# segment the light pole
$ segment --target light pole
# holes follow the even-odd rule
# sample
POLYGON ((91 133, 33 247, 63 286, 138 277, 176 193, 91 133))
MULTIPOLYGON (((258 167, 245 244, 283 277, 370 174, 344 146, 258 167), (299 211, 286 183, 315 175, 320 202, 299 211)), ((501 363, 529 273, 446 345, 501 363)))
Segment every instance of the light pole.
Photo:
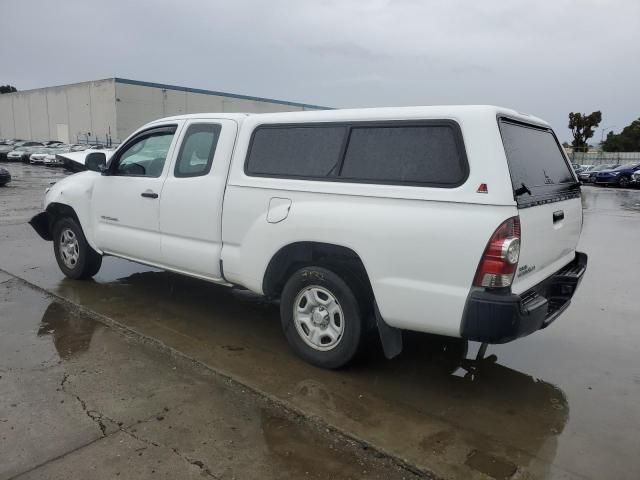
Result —
POLYGON ((615 128, 615 125, 611 126, 608 126, 601 129, 601 145, 604 141, 604 134, 605 130, 613 128, 615 128))

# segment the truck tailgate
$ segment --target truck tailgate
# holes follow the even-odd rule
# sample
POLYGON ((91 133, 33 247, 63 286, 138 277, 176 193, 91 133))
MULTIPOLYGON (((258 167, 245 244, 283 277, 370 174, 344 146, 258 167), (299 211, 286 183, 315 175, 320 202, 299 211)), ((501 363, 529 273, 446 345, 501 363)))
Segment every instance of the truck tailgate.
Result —
POLYGON ((514 196, 518 205, 521 229, 521 248, 517 271, 512 286, 513 293, 522 293, 551 275, 573 260, 582 227, 582 209, 579 184, 551 128, 500 118, 500 130, 513 186, 514 196))
POLYGON ((519 213, 521 228, 521 248, 517 271, 512 286, 512 292, 517 293, 522 293, 551 275, 574 259, 576 249, 582 226, 582 209, 580 197, 521 209, 519 213))

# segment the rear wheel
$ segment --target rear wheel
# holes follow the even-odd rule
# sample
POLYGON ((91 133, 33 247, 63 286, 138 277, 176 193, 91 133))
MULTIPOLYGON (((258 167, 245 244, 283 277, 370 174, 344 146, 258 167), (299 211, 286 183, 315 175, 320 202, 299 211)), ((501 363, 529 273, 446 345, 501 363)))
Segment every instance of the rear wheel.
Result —
POLYGON ((341 277, 332 271, 322 267, 310 266, 296 271, 285 284, 281 297, 280 310, 282 326, 286 337, 294 352, 309 363, 324 368, 339 368, 350 362, 358 352, 363 339, 364 324, 358 300, 352 289, 341 277))
POLYGON ((100 269, 102 260, 102 256, 92 248, 88 243, 81 228, 75 220, 71 218, 65 217, 56 222, 53 229, 54 251, 57 262, 62 272, 68 277, 74 279, 84 279, 93 277, 100 269))

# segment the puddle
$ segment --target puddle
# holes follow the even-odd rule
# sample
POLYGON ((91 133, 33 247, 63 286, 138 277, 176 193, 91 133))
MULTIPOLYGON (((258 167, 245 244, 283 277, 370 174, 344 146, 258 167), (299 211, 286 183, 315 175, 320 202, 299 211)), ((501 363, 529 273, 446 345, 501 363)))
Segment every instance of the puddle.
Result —
POLYGON ((512 463, 483 452, 477 451, 473 451, 467 459, 465 463, 474 469, 491 477, 497 480, 507 480, 513 476, 517 471, 517 467, 512 463))
POLYGON ((92 337, 97 325, 95 321, 87 320, 75 313, 70 311, 66 306, 54 301, 46 310, 43 316, 37 332, 37 336, 50 336, 57 352, 61 359, 68 359, 80 353, 87 351, 90 345, 92 337))

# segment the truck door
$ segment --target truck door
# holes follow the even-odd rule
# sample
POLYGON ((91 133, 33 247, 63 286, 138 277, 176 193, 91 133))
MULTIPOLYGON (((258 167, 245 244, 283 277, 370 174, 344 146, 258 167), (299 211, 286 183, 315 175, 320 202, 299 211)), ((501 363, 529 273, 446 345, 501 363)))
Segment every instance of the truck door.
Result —
POLYGON ((194 119, 188 121, 183 129, 177 155, 165 182, 160 199, 159 225, 161 237, 162 264, 175 270, 195 276, 215 280, 222 280, 220 265, 222 242, 222 203, 226 185, 229 166, 238 126, 234 120, 204 120, 194 119))
POLYGON ((92 206, 95 240, 98 247, 105 252, 153 264, 159 264, 161 260, 159 228, 159 198, 169 168, 170 160, 175 144, 175 133, 179 126, 179 121, 168 125, 153 127, 140 132, 128 141, 113 156, 106 172, 95 181, 92 197, 92 206))

